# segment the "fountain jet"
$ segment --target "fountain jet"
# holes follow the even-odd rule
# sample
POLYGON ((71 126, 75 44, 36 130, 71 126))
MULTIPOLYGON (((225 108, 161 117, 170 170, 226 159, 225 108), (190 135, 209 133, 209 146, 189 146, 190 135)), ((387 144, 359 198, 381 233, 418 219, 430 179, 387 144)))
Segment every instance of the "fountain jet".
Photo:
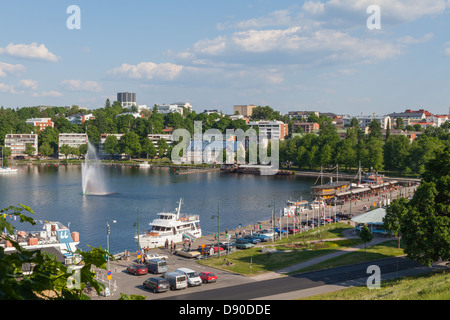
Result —
POLYGON ((85 162, 81 164, 82 170, 82 195, 106 195, 110 193, 106 189, 103 171, 100 167, 100 163, 97 157, 95 149, 93 145, 89 142, 87 143, 88 149, 87 153, 85 157, 85 162))

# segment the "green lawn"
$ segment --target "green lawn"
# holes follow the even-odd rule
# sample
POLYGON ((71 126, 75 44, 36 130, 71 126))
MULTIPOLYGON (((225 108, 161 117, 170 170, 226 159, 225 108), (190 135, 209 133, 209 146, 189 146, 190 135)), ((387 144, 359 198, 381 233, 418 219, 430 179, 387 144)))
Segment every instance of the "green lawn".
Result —
POLYGON ((367 250, 363 249, 353 252, 347 253, 341 256, 324 261, 313 266, 295 271, 298 273, 299 271, 304 272, 336 267, 344 265, 354 264, 362 262, 381 259, 389 257, 399 256, 405 254, 402 248, 398 249, 398 245, 397 240, 389 240, 378 245, 372 246, 367 247, 367 250))
MULTIPOLYGON (((321 238, 315 229, 310 231, 273 242, 265 243, 265 247, 271 247, 281 252, 269 254, 261 252, 261 247, 256 247, 249 249, 237 251, 223 256, 199 261, 198 263, 240 274, 249 275, 254 275, 275 270, 284 268, 294 264, 300 263, 319 256, 331 253, 343 247, 354 246, 362 242, 358 239, 347 239, 331 241, 317 241, 321 238), (226 264, 227 261, 232 264, 226 264), (313 243, 308 241, 314 241, 313 243)), ((330 225, 321 229, 323 239, 338 238, 343 237, 342 232, 346 229, 351 228, 347 224, 339 224, 334 225, 330 225)))
POLYGON ((450 300, 450 273, 448 270, 439 272, 383 281, 380 289, 369 289, 365 286, 345 289, 334 292, 308 297, 301 300, 450 300))

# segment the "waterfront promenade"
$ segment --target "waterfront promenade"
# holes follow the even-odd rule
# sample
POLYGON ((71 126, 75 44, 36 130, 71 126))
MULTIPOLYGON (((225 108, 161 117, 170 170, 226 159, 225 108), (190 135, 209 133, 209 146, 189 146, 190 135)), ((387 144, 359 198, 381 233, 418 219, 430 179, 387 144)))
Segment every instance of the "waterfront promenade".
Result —
MULTIPOLYGON (((170 249, 162 248, 151 249, 151 252, 167 255, 167 259, 169 271, 173 271, 181 267, 186 267, 194 269, 198 272, 205 271, 212 271, 221 279, 217 283, 189 289, 189 292, 195 292, 203 290, 215 289, 255 282, 264 281, 284 277, 291 272, 296 272, 301 269, 347 253, 359 250, 364 247, 364 244, 353 247, 343 249, 335 252, 277 270, 256 275, 251 276, 247 276, 213 268, 196 263, 196 260, 173 255, 170 249)), ((128 260, 111 261, 111 282, 106 281, 107 277, 105 270, 98 270, 99 280, 105 284, 110 285, 112 295, 108 297, 91 296, 94 299, 109 299, 113 300, 119 298, 119 293, 143 295, 149 298, 157 299, 158 297, 142 288, 142 281, 152 276, 140 277, 136 277, 126 273, 127 266, 136 261, 136 252, 131 252, 130 256, 128 260)), ((352 283, 322 286, 312 289, 305 290, 294 293, 288 293, 264 298, 273 300, 282 299, 294 299, 303 297, 314 294, 339 290, 345 287, 356 285, 361 285, 357 282, 352 283)), ((352 202, 352 214, 356 216, 367 211, 364 207, 367 203, 376 203, 380 197, 375 196, 360 200, 352 202)), ((253 225, 245 226, 235 230, 227 230, 231 237, 231 241, 234 241, 236 232, 243 231, 249 232, 256 229, 256 225, 260 224, 263 229, 272 227, 271 221, 259 221, 253 225)), ((203 244, 208 245, 212 245, 217 244, 217 239, 215 234, 207 234, 202 237, 197 239, 191 244, 191 248, 195 249, 203 244)), ((401 195, 408 194, 412 195, 416 187, 412 187, 409 189, 401 190, 392 194, 392 200, 401 195)), ((365 245, 370 246, 386 241, 386 237, 376 237, 371 241, 365 245)), ((186 292, 177 290, 164 293, 163 297, 173 297, 186 292)), ((283 227, 287 224, 291 225, 293 217, 281 217, 281 223, 283 227)), ((352 233, 353 229, 344 232, 344 238, 355 238, 359 236, 352 233)), ((350 203, 347 203, 341 207, 343 211, 350 210, 350 203)), ((226 241, 225 232, 219 234, 221 242, 226 241)), ((346 220, 350 225, 354 225, 351 220, 346 220)), ((427 269, 422 268, 416 272, 426 271, 427 269)), ((177 248, 183 247, 183 244, 178 244, 177 248)))

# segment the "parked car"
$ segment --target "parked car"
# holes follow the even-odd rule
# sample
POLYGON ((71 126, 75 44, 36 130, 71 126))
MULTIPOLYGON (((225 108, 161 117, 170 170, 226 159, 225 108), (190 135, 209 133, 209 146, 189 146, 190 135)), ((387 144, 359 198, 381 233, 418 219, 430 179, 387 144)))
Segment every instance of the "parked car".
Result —
POLYGON ((168 257, 167 255, 164 255, 156 253, 147 253, 146 255, 146 259, 161 259, 165 260, 169 258, 168 257))
POLYGON ((170 284, 167 279, 160 277, 153 277, 144 281, 143 284, 144 288, 148 289, 156 293, 157 292, 164 292, 169 290, 170 288, 170 284))
POLYGON ((221 242, 220 245, 224 250, 228 250, 232 251, 236 248, 236 244, 233 242, 221 242))
POLYGON ((209 245, 206 245, 203 249, 202 246, 199 246, 198 249, 202 254, 211 255, 217 253, 220 249, 220 252, 224 251, 224 248, 222 247, 213 246, 209 245))
POLYGON ((289 234, 292 234, 300 232, 301 231, 297 228, 293 227, 285 227, 281 229, 288 231, 289 234))
POLYGON ((260 243, 262 241, 255 236, 251 235, 247 235, 243 237, 245 239, 254 244, 260 243))
POLYGON ((148 270, 146 266, 142 264, 131 264, 131 265, 127 267, 127 272, 133 274, 137 276, 138 275, 144 275, 148 273, 148 270))
POLYGON ((276 229, 275 227, 275 231, 277 234, 281 234, 279 233, 283 234, 288 233, 288 231, 283 229, 281 229, 277 227, 276 229))
POLYGON ((151 272, 155 274, 160 273, 158 274, 164 273, 168 271, 167 263, 165 260, 159 259, 150 259, 146 264, 146 266, 148 270, 148 272, 151 272))
POLYGON ((187 279, 185 274, 178 272, 168 272, 163 275, 163 277, 169 282, 170 286, 170 290, 179 290, 187 288, 188 284, 187 283, 187 279))
POLYGON ((242 249, 246 249, 254 247, 254 244, 250 243, 247 239, 239 238, 236 241, 236 248, 242 249))
POLYGON ((254 232, 253 237, 256 237, 254 238, 258 239, 262 242, 266 242, 271 240, 273 238, 271 237, 263 234, 255 233, 254 232))
POLYGON ((175 253, 174 254, 184 257, 189 258, 195 258, 201 255, 201 250, 191 250, 183 248, 179 249, 176 249, 175 253))
POLYGON ((200 272, 199 275, 203 283, 209 283, 216 282, 218 278, 217 277, 214 273, 206 271, 204 272, 200 272))
POLYGON ((202 284, 202 280, 199 276, 198 273, 191 269, 187 268, 179 268, 175 271, 186 275, 187 279, 188 286, 198 286, 202 284))

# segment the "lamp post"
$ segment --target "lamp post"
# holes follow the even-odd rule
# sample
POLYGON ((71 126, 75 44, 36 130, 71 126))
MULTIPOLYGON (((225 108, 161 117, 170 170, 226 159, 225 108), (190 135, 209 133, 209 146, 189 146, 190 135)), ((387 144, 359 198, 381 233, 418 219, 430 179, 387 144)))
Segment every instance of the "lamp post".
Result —
POLYGON ((216 215, 212 215, 211 219, 217 218, 218 223, 217 226, 217 237, 218 253, 218 257, 220 257, 220 245, 219 247, 220 241, 220 217, 219 202, 218 204, 218 213, 216 217, 216 215))
MULTIPOLYGON (((109 241, 110 230, 110 226, 109 221, 106 223, 107 229, 107 250, 108 254, 110 254, 109 241)), ((110 271, 110 258, 111 257, 107 256, 107 264, 108 274, 110 271)), ((109 277, 108 282, 108 291, 110 294, 110 290, 111 280, 109 277)), ((116 223, 116 220, 113 220, 112 223, 116 223)))

